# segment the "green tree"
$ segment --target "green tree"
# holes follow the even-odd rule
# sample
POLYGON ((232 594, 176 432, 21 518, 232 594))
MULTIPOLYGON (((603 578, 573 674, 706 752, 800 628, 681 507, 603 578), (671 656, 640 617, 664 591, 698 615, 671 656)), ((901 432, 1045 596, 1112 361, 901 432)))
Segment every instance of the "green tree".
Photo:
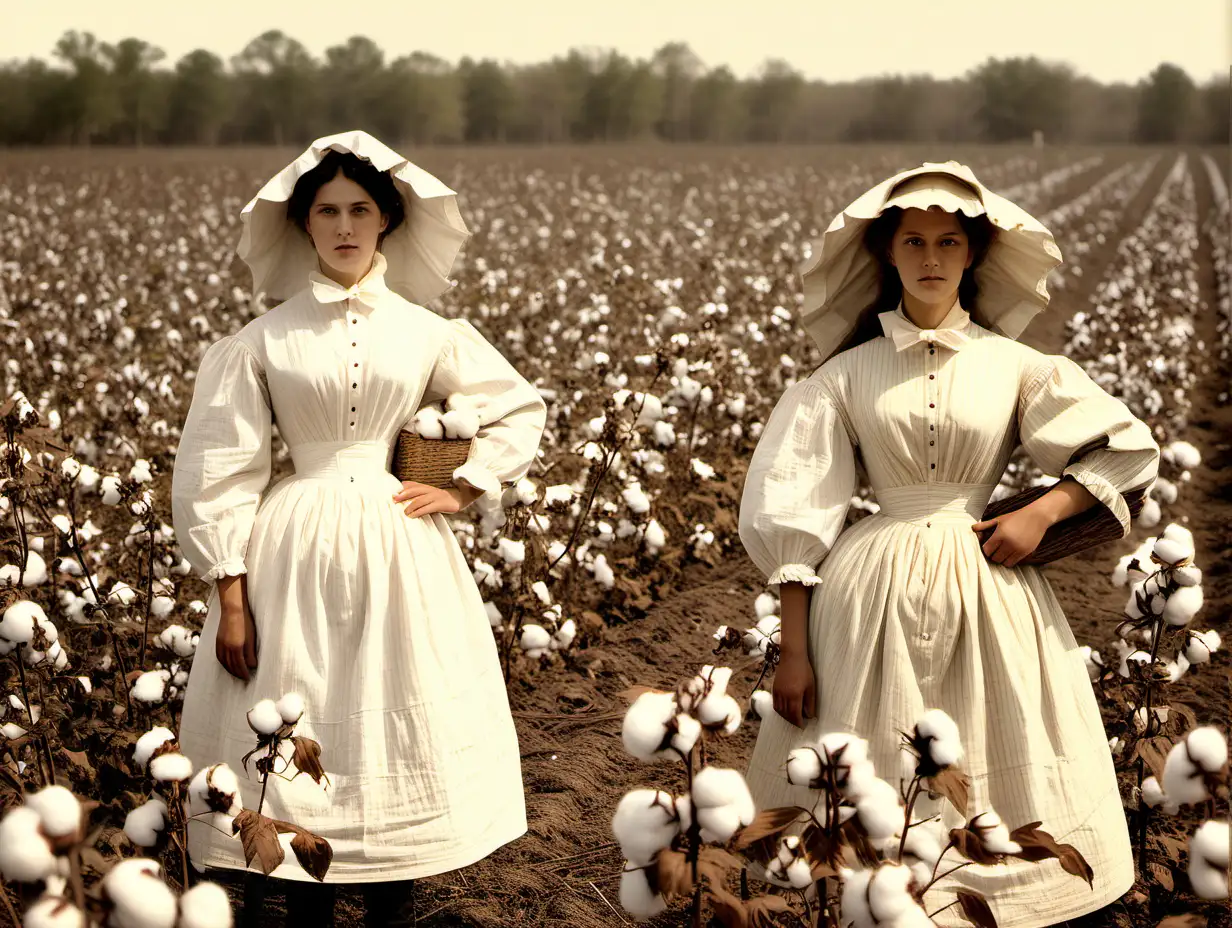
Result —
POLYGON ((344 44, 326 48, 324 66, 321 72, 322 98, 326 118, 333 131, 344 131, 354 128, 373 129, 377 120, 377 111, 383 107, 385 76, 383 51, 370 39, 363 36, 353 36, 344 44))
POLYGON ((686 43, 673 42, 660 47, 653 55, 650 62, 651 71, 662 84, 662 108, 655 128, 660 137, 674 141, 686 140, 690 135, 691 99, 696 82, 705 71, 704 64, 686 43))
POLYGON ((279 146, 308 138, 323 122, 317 114, 315 86, 317 65, 303 45, 278 30, 269 30, 251 41, 231 62, 236 73, 242 136, 247 140, 269 142, 279 146))
POLYGON ((105 62, 104 47, 91 32, 80 33, 71 29, 58 40, 53 54, 71 67, 71 78, 60 87, 62 95, 55 103, 68 129, 68 134, 73 144, 88 145, 110 129, 120 114, 115 88, 105 62))
POLYGON ((419 144, 460 141, 464 138, 465 123, 461 92, 461 80, 453 67, 442 59, 423 52, 416 52, 392 61, 384 79, 385 88, 376 120, 383 137, 419 144))
POLYGON ((211 52, 196 48, 177 62, 169 93, 166 129, 169 140, 174 142, 201 145, 215 145, 221 141, 223 131, 233 113, 232 80, 225 72, 222 60, 211 52))
POLYGON ((743 136, 746 115, 739 82, 727 67, 718 67, 698 79, 691 89, 688 122, 688 136, 691 140, 714 142, 730 142, 743 136))
POLYGON ((757 78, 747 85, 746 102, 748 113, 748 137, 750 141, 765 142, 776 142, 787 141, 798 129, 797 108, 805 81, 787 62, 773 58, 763 65, 757 78))
POLYGON ((1211 80, 1200 89, 1199 94, 1202 123, 1197 135, 1200 140, 1208 144, 1228 145, 1232 143, 1232 122, 1229 117, 1232 112, 1232 87, 1228 77, 1211 80))
POLYGON ((1173 64, 1160 64, 1140 87, 1136 136, 1139 142, 1158 143, 1176 142, 1183 139, 1188 129, 1196 94, 1193 82, 1183 70, 1173 64))
POLYGON ((980 97, 974 117, 984 140, 993 142, 1020 141, 1030 139, 1036 130, 1042 131, 1049 140, 1067 139, 1069 127, 1069 103, 1076 76, 1070 66, 1046 63, 1033 56, 1003 60, 990 59, 968 74, 980 97))
POLYGON ((114 45, 103 45, 103 54, 109 61, 120 115, 116 126, 121 142, 141 146, 163 123, 163 110, 166 100, 167 82, 152 70, 154 66, 165 58, 165 51, 140 39, 129 37, 114 45))
POLYGON ((465 123, 465 139, 469 142, 500 142, 505 140, 515 106, 513 90, 509 79, 498 63, 489 59, 475 63, 464 57, 458 69, 462 85, 462 94, 465 123))

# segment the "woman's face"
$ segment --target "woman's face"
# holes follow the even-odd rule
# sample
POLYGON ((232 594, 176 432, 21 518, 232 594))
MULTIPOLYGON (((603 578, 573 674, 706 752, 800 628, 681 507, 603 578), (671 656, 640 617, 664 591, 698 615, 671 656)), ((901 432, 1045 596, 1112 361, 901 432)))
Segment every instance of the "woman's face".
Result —
POLYGON ((346 177, 340 170, 333 179, 319 189, 307 216, 307 229, 324 269, 329 276, 348 286, 352 285, 364 276, 371 267, 380 235, 388 225, 388 217, 380 213, 371 197, 363 187, 346 177))
POLYGON ((899 226, 892 240, 889 258, 898 271, 904 290, 921 303, 951 305, 956 298, 963 271, 971 265, 973 255, 968 240, 955 214, 936 208, 925 210, 910 208, 903 212, 899 226))

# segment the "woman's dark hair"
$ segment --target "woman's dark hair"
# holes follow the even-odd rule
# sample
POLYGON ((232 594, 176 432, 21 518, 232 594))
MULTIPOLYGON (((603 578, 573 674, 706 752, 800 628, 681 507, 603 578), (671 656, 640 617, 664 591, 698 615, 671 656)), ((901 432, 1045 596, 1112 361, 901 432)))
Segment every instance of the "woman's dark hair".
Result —
POLYGON ((388 224, 378 241, 378 248, 380 242, 402 224, 405 219, 404 204, 389 173, 378 170, 370 162, 351 153, 329 150, 318 165, 299 178, 287 203, 287 217, 301 229, 306 231, 308 215, 317 194, 324 185, 335 178, 340 170, 345 177, 362 187, 372 199, 379 211, 387 217, 388 224))
MULTIPOLYGON (((879 292, 874 302, 859 314, 854 330, 825 360, 883 334, 878 318, 879 313, 895 310, 902 298, 902 283, 896 268, 889 261, 892 242, 901 222, 903 211, 899 206, 888 208, 869 224, 863 235, 863 245, 878 261, 879 292)), ((996 235, 996 229, 985 214, 970 218, 960 211, 954 214, 967 238, 973 261, 963 273, 958 290, 958 300, 975 322, 988 327, 989 323, 983 318, 979 305, 979 289, 974 272, 986 255, 996 235)))

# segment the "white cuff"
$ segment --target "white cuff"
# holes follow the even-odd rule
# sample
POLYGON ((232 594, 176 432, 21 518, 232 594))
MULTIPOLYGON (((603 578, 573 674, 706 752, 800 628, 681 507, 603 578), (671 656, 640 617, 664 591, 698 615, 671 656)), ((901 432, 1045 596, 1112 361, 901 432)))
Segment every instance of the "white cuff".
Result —
POLYGON ((467 461, 453 472, 453 481, 456 485, 460 481, 482 492, 485 502, 491 505, 498 505, 503 491, 501 484, 492 473, 474 461, 467 461))
POLYGON ((1069 476, 1081 484, 1107 508, 1120 523, 1122 528, 1122 538, 1130 533, 1130 514, 1128 506, 1120 492, 1104 478, 1086 468, 1080 460, 1066 467, 1062 472, 1061 477, 1069 476))
POLYGON ((805 564, 789 564, 778 567, 768 578, 767 585, 776 586, 784 582, 801 582, 808 586, 820 584, 821 580, 813 568, 805 564))
POLYGON ((225 576, 236 576, 247 573, 246 565, 243 560, 238 558, 221 561, 208 571, 204 579, 217 581, 225 576))

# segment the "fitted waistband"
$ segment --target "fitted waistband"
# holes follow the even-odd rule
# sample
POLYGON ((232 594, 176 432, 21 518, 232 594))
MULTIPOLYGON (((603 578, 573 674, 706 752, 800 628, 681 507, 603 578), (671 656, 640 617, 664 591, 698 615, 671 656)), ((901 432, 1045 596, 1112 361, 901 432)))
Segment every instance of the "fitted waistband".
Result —
POLYGON ((976 485, 972 484, 933 482, 933 483, 880 488, 875 491, 880 513, 895 520, 920 524, 969 524, 979 521, 997 484, 976 485))
POLYGON ((295 476, 299 478, 349 478, 388 474, 393 447, 385 441, 365 441, 357 442, 335 441, 331 442, 308 442, 291 447, 290 452, 295 468, 295 476))

